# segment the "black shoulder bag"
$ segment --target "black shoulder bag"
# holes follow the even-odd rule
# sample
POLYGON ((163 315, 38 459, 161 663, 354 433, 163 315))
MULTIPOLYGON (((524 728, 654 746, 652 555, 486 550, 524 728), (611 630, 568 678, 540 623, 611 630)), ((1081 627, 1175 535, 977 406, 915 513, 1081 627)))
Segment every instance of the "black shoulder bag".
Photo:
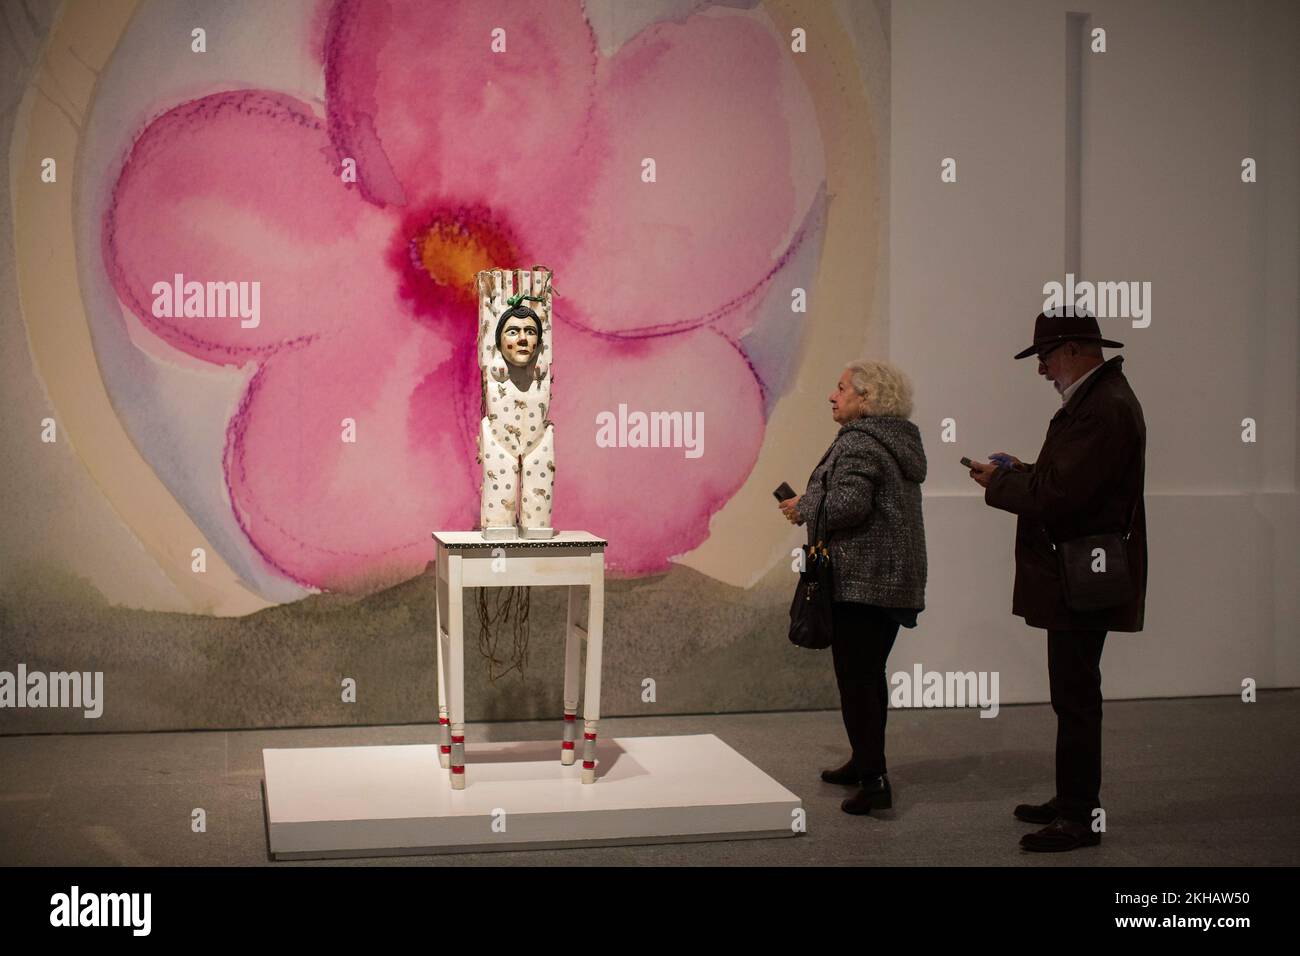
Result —
MULTIPOLYGON (((814 534, 815 545, 803 545, 803 567, 790 610, 789 640, 797 646, 812 649, 823 649, 831 646, 833 629, 832 614, 833 582, 830 555, 827 545, 829 539, 824 541, 821 536, 814 534)), ((822 515, 828 491, 827 478, 823 472, 822 481, 823 493, 819 503, 813 529, 815 534, 822 526, 822 515)))
POLYGON ((1123 534, 1113 532, 1081 537, 1058 543, 1051 542, 1057 557, 1065 604, 1070 610, 1081 612, 1107 609, 1127 603, 1135 597, 1135 588, 1127 558, 1127 542, 1133 530, 1137 507, 1135 501, 1130 517, 1128 528, 1123 534))

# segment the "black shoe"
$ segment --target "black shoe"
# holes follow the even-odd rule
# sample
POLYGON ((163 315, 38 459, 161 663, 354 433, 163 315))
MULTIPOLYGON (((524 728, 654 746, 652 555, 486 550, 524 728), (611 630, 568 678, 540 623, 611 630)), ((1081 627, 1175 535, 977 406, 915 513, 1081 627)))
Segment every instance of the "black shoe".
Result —
POLYGON ((1023 849, 1038 852, 1063 852, 1089 846, 1098 846, 1101 841, 1101 834, 1093 831, 1087 823, 1059 817, 1041 831, 1024 835, 1019 843, 1023 849))
POLYGON ((1056 797, 1054 797, 1046 803, 1039 805, 1023 804, 1017 805, 1013 812, 1015 818, 1025 822, 1039 824, 1051 824, 1058 816, 1056 797))
POLYGON ((892 791, 887 776, 881 775, 876 777, 865 779, 858 793, 842 802, 841 809, 846 813, 858 815, 868 814, 873 810, 892 809, 892 791))
POLYGON ((829 783, 843 785, 860 785, 861 777, 855 768, 851 757, 848 762, 841 767, 833 770, 821 770, 821 780, 829 783))

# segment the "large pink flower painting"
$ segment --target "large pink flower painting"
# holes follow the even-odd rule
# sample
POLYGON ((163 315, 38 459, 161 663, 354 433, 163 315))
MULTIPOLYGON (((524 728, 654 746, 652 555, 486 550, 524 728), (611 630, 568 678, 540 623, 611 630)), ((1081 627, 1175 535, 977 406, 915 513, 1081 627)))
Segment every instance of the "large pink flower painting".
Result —
POLYGON ((420 573, 431 556, 430 530, 474 528, 479 508, 474 442, 480 408, 472 279, 480 268, 544 265, 555 271, 555 526, 587 529, 609 539, 608 566, 623 575, 660 572, 708 537, 709 521, 746 480, 762 445, 771 387, 744 341, 774 275, 807 237, 799 227, 822 174, 820 162, 797 161, 800 150, 821 150, 820 142, 796 143, 789 120, 789 46, 757 12, 696 13, 649 25, 610 55, 602 53, 577 0, 513 0, 509 3, 341 0, 324 9, 317 52, 325 80, 325 108, 274 90, 229 87, 180 102, 148 123, 123 158, 102 225, 102 255, 116 295, 154 337, 204 364, 255 369, 227 428, 222 462, 230 506, 251 548, 282 577, 309 588, 352 592, 420 573), (623 403, 630 409, 703 412, 706 445, 697 459, 676 448, 600 448, 596 416, 623 403), (180 273, 189 282, 259 281, 261 321, 155 316, 153 286, 180 273), (344 419, 356 421, 356 442, 340 440, 344 419), (505 27, 506 52, 492 49, 495 27, 505 27), (642 177, 647 157, 654 161, 654 182, 642 177))

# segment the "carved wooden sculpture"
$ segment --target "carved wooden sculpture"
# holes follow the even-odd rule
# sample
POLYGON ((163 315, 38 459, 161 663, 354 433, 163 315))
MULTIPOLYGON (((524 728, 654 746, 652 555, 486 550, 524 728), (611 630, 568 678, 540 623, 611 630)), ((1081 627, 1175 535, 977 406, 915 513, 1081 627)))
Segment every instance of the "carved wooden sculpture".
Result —
POLYGON ((549 538, 556 534, 551 525, 552 495, 555 473, 553 423, 545 417, 549 406, 553 353, 551 329, 552 272, 542 265, 528 270, 491 270, 478 272, 476 283, 479 308, 478 361, 482 374, 483 396, 477 458, 483 469, 480 516, 481 531, 486 539, 549 538))

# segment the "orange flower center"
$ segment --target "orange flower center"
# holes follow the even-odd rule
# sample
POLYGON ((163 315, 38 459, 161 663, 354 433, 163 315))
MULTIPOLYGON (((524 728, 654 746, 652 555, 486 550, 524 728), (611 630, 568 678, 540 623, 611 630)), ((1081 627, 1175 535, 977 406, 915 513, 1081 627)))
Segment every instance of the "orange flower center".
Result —
POLYGON ((441 315, 444 308, 450 305, 459 312, 467 308, 477 311, 476 278, 480 271, 513 267, 520 257, 509 226, 494 215, 491 209, 481 205, 436 205, 414 213, 402 223, 403 247, 398 255, 403 260, 404 282, 403 295, 411 299, 418 313, 429 316, 441 315))
POLYGON ((437 283, 457 291, 472 289, 478 271, 492 267, 492 237, 482 236, 478 230, 450 220, 437 220, 417 241, 417 251, 421 265, 437 283))

